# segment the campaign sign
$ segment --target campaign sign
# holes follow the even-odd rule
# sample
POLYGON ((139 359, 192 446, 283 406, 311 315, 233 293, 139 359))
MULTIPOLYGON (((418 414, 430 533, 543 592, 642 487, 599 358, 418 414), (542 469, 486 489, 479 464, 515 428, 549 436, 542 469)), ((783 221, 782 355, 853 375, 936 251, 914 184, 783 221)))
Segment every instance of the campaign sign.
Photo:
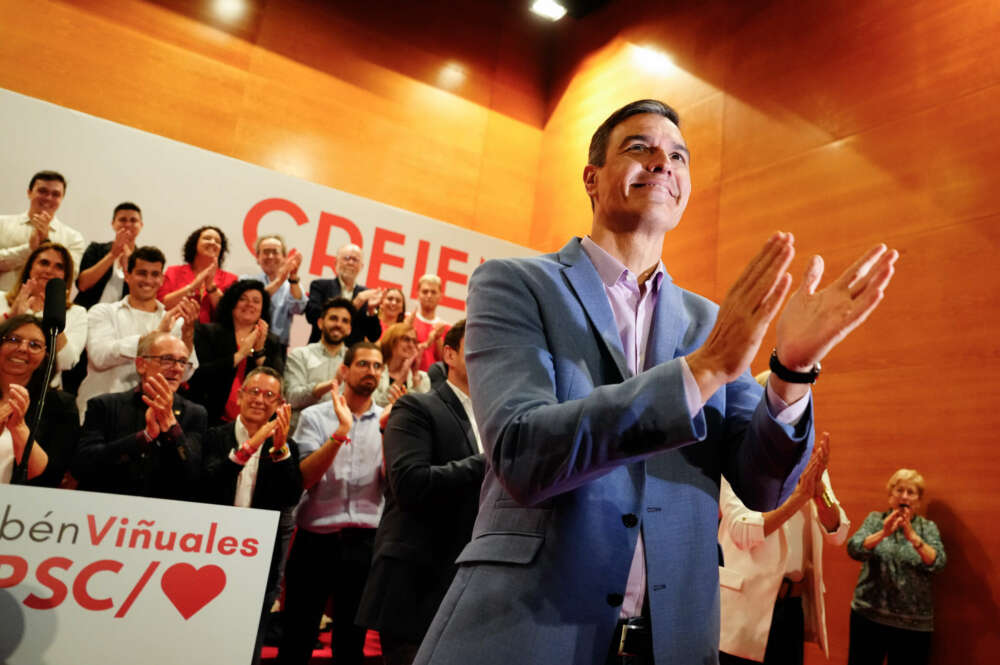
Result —
POLYGON ((7 665, 155 664, 198 663, 241 664, 250 662, 263 599, 278 518, 277 512, 87 492, 0 485, 0 663, 7 665))

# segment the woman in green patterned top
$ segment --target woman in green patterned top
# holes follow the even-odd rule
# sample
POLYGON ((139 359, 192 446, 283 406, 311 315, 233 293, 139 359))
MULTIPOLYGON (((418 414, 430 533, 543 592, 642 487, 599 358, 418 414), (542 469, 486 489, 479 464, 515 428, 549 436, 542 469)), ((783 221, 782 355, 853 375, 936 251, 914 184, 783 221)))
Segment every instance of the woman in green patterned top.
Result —
POLYGON ((898 469, 887 483, 889 511, 870 513, 860 528, 847 542, 848 555, 863 563, 854 594, 851 609, 848 665, 881 665, 888 655, 889 663, 900 662, 915 665, 928 663, 933 622, 932 575, 945 566, 946 557, 937 526, 931 521, 916 514, 924 493, 924 478, 913 469, 898 469))

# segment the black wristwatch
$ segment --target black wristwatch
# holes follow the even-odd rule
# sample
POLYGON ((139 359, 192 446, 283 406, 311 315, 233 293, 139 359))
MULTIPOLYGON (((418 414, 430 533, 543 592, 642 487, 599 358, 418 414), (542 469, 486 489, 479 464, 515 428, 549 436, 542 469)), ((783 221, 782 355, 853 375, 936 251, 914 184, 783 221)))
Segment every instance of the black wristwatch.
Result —
POLYGON ((769 366, 771 371, 779 378, 789 383, 806 384, 811 384, 815 383, 822 367, 818 361, 808 372, 799 372, 791 370, 782 365, 778 358, 776 349, 773 349, 770 358, 769 366))

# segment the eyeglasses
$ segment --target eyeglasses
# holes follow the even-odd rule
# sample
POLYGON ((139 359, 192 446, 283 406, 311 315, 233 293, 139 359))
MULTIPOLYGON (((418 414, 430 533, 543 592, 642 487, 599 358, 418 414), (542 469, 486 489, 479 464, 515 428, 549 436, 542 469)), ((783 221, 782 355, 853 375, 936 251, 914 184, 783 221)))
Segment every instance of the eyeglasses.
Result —
POLYGON ((244 387, 239 390, 246 395, 255 398, 259 397, 270 403, 276 401, 281 398, 280 394, 270 390, 263 390, 257 387, 249 388, 244 387))
POLYGON ((383 367, 383 363, 377 361, 361 360, 356 360, 352 366, 361 367, 359 368, 365 369, 369 368, 369 367, 375 371, 380 371, 383 367))
POLYGON ((21 347, 23 343, 27 343, 27 347, 30 352, 36 354, 44 353, 46 349, 46 343, 39 341, 20 337, 13 334, 2 336, 2 344, 17 347, 21 347))
POLYGON ((158 362, 163 368, 178 367, 182 369, 187 369, 192 367, 192 363, 183 358, 177 358, 167 355, 155 356, 151 355, 141 356, 147 360, 158 362))

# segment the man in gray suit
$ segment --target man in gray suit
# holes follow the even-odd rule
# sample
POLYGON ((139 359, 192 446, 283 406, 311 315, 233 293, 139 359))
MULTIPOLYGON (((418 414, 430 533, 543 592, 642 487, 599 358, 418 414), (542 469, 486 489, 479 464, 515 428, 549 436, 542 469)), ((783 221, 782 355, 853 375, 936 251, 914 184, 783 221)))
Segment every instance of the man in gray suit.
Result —
POLYGON ((690 195, 689 154, 674 110, 655 100, 641 100, 616 111, 595 132, 582 178, 594 211, 590 236, 572 239, 560 252, 539 257, 486 262, 471 278, 468 301, 467 358, 471 395, 488 462, 473 539, 459 556, 459 570, 414 662, 478 664, 717 663, 719 617, 716 537, 720 475, 724 474, 743 501, 757 510, 773 509, 790 493, 811 451, 813 426, 809 385, 818 373, 820 359, 875 309, 890 279, 897 253, 880 245, 867 252, 828 288, 817 292, 824 265, 818 256, 811 258, 801 286, 791 295, 777 324, 777 339, 766 396, 747 371, 769 326, 790 291, 794 240, 790 233, 774 233, 718 306, 673 284, 660 259, 664 238, 679 222, 690 195))

